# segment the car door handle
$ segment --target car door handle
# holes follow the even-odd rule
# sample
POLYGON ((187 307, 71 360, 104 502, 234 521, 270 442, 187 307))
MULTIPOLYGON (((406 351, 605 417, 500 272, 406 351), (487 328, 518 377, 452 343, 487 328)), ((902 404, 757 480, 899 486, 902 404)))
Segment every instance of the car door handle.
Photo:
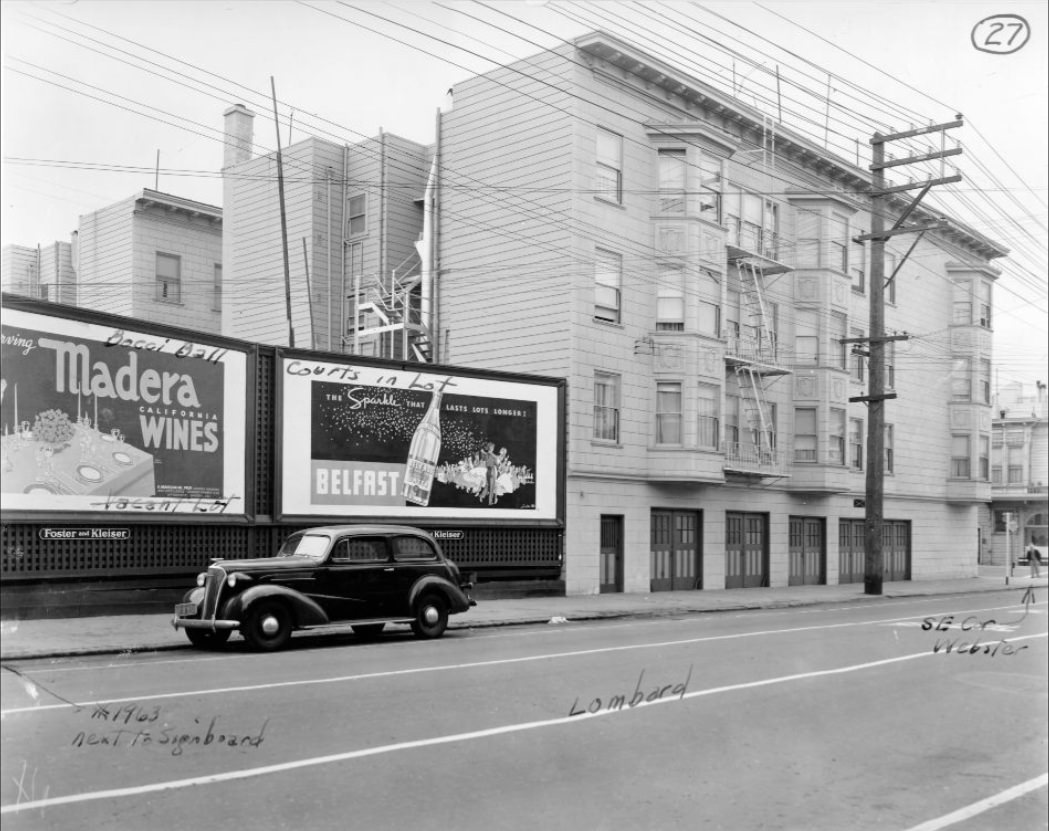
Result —
POLYGON ((386 572, 393 572, 394 570, 393 566, 388 568, 384 568, 383 571, 386 572))

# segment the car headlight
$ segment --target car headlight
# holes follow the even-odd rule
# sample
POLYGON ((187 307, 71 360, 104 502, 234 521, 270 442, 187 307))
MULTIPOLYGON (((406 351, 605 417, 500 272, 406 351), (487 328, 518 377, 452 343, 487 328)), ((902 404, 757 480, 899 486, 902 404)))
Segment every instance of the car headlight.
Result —
POLYGON ((234 588, 237 581, 237 573, 233 573, 228 575, 226 581, 227 587, 234 588))
POLYGON ((196 578, 196 583, 197 587, 204 587, 206 579, 206 573, 199 573, 196 578))

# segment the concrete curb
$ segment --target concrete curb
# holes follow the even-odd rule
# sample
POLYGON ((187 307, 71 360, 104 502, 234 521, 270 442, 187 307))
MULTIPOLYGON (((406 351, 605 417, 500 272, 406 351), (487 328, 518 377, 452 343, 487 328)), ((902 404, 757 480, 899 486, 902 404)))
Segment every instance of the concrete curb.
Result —
MULTIPOLYGON (((449 630, 485 629, 550 623, 552 619, 563 618, 565 623, 605 620, 652 619, 730 612, 799 608, 836 604, 871 603, 880 600, 955 596, 1021 588, 1026 586, 1006 586, 981 582, 975 585, 960 585, 946 589, 921 591, 912 583, 907 591, 886 592, 881 595, 851 595, 847 597, 765 598, 753 601, 736 600, 710 605, 715 598, 704 598, 707 605, 664 605, 647 607, 585 611, 576 609, 558 614, 555 608, 542 613, 528 612, 504 619, 471 620, 466 617, 449 622, 449 630)), ((5 632, 4 644, 0 647, 0 662, 55 659, 78 656, 129 655, 195 649, 172 629, 172 637, 176 640, 119 647, 111 645, 93 646, 57 646, 53 644, 36 647, 7 646, 12 633, 5 632)), ((350 632, 350 624, 341 624, 327 631, 333 634, 341 631, 344 625, 346 635, 350 632)), ((549 598, 543 600, 568 605, 572 599, 549 598)), ((78 619, 68 619, 71 626, 78 619)), ((119 621, 119 616, 110 620, 119 621)))

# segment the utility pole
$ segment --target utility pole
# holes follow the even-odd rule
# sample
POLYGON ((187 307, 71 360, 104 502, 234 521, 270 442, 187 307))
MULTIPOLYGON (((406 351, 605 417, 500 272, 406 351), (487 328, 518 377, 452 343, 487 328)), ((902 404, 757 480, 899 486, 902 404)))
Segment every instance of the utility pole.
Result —
POLYGON ((289 346, 295 348, 295 339, 292 313, 290 272, 284 187, 281 143, 280 142, 279 122, 274 79, 271 75, 271 85, 277 144, 277 151, 276 155, 278 180, 284 273, 286 309, 288 324, 289 346))
POLYGON ((884 171, 888 168, 945 158, 962 153, 961 147, 886 162, 885 147, 887 142, 938 132, 942 135, 948 129, 962 126, 961 115, 955 121, 888 135, 877 133, 871 138, 872 154, 871 233, 854 238, 856 242, 871 241, 869 334, 867 338, 845 340, 869 342, 869 386, 867 395, 848 399, 868 404, 868 422, 865 509, 865 594, 881 595, 884 575, 883 534, 884 519, 885 401, 896 396, 885 391, 885 343, 906 339, 906 335, 886 336, 884 322, 884 292, 916 245, 917 240, 887 279, 885 273, 885 242, 893 236, 905 233, 919 233, 946 228, 946 220, 907 226, 903 224, 934 185, 960 181, 961 175, 928 179, 924 182, 887 188, 884 171), (920 192, 904 210, 890 229, 885 227, 890 204, 890 195, 920 188, 920 192))

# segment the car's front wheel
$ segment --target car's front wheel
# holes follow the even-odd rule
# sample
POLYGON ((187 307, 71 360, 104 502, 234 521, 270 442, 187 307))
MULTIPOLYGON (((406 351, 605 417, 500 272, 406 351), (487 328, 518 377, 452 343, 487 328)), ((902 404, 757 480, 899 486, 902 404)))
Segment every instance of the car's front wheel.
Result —
POLYGON ((413 632, 417 637, 431 639, 440 637, 446 631, 449 613, 447 601, 440 595, 431 593, 423 596, 416 605, 415 618, 411 624, 413 632))
POLYGON ((263 651, 275 651, 285 646, 290 638, 293 626, 291 614, 285 603, 273 600, 263 600, 251 606, 244 626, 241 630, 244 637, 253 648, 263 651))
POLYGON ((224 645, 229 638, 230 634, 230 630, 224 629, 212 630, 202 629, 188 628, 184 630, 189 640, 194 646, 204 649, 216 649, 224 645))

